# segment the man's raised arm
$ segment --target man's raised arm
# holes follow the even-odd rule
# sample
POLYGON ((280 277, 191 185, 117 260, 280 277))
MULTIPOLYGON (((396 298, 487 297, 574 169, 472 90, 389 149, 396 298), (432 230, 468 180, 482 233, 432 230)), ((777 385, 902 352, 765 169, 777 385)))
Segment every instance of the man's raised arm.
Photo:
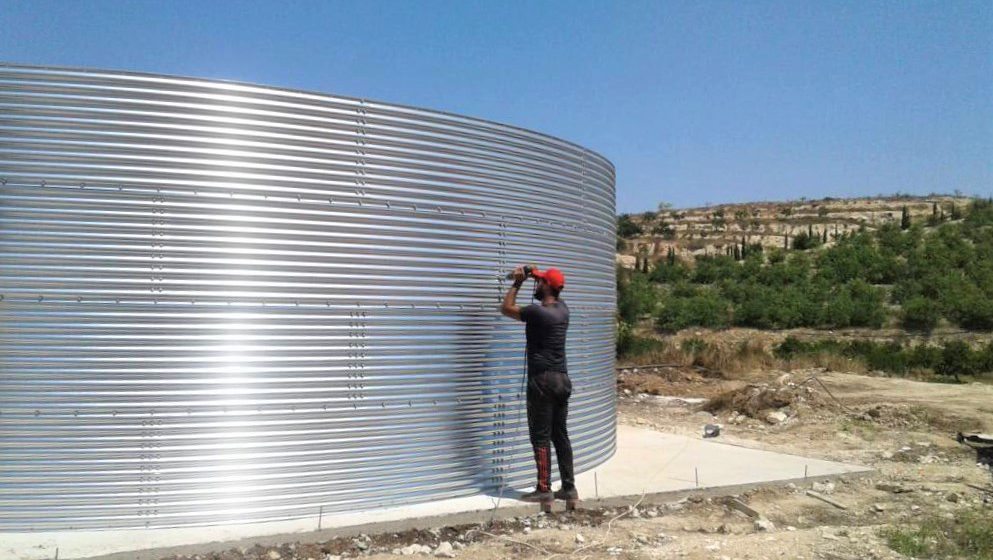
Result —
POLYGON ((518 292, 526 277, 522 267, 518 267, 513 271, 514 284, 506 293, 502 304, 501 311, 503 315, 517 320, 521 320, 521 309, 516 303, 516 299, 518 292))

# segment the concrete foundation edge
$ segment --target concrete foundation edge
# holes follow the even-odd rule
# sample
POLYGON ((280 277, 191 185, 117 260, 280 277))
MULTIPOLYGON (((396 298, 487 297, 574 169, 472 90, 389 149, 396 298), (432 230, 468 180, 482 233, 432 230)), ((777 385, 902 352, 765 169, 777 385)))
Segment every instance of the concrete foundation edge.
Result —
MULTIPOLYGON (((533 514, 538 511, 536 505, 502 506, 497 508, 389 521, 369 523, 304 532, 284 533, 231 540, 210 542, 122 552, 95 556, 79 557, 86 560, 155 560, 174 555, 206 554, 241 547, 251 547, 255 545, 270 546, 296 542, 321 542, 336 537, 348 537, 363 534, 379 534, 426 528, 472 524, 533 514)), ((815 476, 715 487, 662 492, 639 495, 620 496, 582 501, 580 507, 613 507, 633 504, 639 500, 644 504, 655 504, 673 501, 692 496, 707 498, 720 497, 738 494, 758 488, 779 487, 800 483, 811 483, 819 481, 858 478, 870 475, 876 470, 867 468, 865 470, 840 474, 815 476)), ((563 506, 557 502, 555 511, 559 512, 563 506)), ((211 527, 204 527, 204 531, 209 531, 211 527)), ((136 530, 137 537, 141 530, 136 530)))

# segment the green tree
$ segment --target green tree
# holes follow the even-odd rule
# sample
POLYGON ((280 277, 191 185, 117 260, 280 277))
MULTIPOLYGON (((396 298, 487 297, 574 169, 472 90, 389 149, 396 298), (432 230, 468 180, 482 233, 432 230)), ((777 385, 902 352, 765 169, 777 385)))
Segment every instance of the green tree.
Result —
POLYGON ((617 307, 621 320, 632 325, 643 315, 651 313, 657 302, 657 295, 654 287, 648 280, 646 275, 618 268, 617 273, 617 307))
POLYGON ((656 317, 656 326, 663 331, 675 331, 692 326, 698 326, 710 328, 724 328, 730 324, 730 304, 712 289, 706 289, 695 295, 687 297, 670 296, 659 306, 656 317))
POLYGON ((974 375, 977 371, 978 364, 969 345, 961 340, 952 340, 946 342, 942 351, 941 361, 935 369, 935 372, 941 375, 950 376, 954 377, 956 381, 961 382, 960 376, 965 375, 974 375))
POLYGON ((909 229, 911 225, 911 221, 909 212, 908 207, 904 205, 901 212, 901 229, 905 230, 909 229))
POLYGON ((800 233, 794 236, 792 243, 792 248, 795 250, 803 251, 821 246, 820 236, 814 235, 813 236, 812 229, 808 228, 808 232, 801 231, 800 233))
POLYGON ((626 214, 623 214, 618 217, 617 226, 617 234, 623 238, 628 238, 640 235, 643 233, 642 227, 633 221, 630 215, 626 214))
POLYGON ((722 255, 716 256, 697 256, 695 260, 695 267, 693 277, 693 282, 701 284, 711 284, 727 278, 732 278, 736 277, 739 268, 733 257, 722 255))
POLYGON ((658 283, 665 283, 665 284, 678 282, 687 279, 690 275, 689 269, 683 264, 674 259, 670 260, 668 256, 665 260, 659 261, 651 271, 649 275, 650 281, 658 283))
POLYGON ((938 305, 931 300, 920 296, 915 296, 902 304, 902 325, 909 330, 923 331, 930 332, 937 324, 940 317, 941 311, 938 305))

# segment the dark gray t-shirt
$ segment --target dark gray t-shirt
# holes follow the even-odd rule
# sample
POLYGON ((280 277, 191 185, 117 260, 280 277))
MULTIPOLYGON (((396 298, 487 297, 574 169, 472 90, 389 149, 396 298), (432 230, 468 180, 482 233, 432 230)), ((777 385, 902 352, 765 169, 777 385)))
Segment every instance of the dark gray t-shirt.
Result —
POLYGON ((521 309, 521 320, 526 323, 527 354, 527 361, 529 377, 548 371, 555 371, 567 373, 566 353, 565 349, 566 335, 569 324, 569 310, 565 303, 560 300, 547 306, 532 304, 521 309))

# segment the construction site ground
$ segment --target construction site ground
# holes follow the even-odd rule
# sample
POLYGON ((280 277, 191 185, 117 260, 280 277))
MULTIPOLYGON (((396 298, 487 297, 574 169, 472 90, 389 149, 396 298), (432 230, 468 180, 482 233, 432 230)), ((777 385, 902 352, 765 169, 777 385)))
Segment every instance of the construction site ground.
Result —
MULTIPOLYGON (((908 558, 893 549, 887 540, 893 530, 909 530, 933 520, 950 522, 971 517, 993 519, 993 497, 979 488, 990 487, 991 473, 977 465, 975 453, 954 440, 956 430, 993 431, 993 386, 978 383, 953 385, 813 370, 758 372, 733 379, 703 375, 684 368, 642 368, 619 376, 619 423, 698 438, 708 423, 721 425, 720 442, 874 467, 872 475, 754 489, 735 495, 692 495, 671 501, 633 500, 629 505, 587 506, 574 513, 523 514, 516 517, 450 527, 425 527, 401 532, 340 537, 318 542, 304 541, 267 546, 237 547, 215 553, 168 556, 169 560, 283 560, 296 559, 335 560, 357 557, 382 560, 399 556, 461 557, 477 560, 536 557, 653 559, 658 558, 715 559, 827 559, 908 558), (712 412, 703 411, 704 400, 721 395, 710 403, 712 412), (745 410, 727 409, 736 404, 745 410)), ((981 542, 977 554, 960 557, 988 558, 981 542)))

